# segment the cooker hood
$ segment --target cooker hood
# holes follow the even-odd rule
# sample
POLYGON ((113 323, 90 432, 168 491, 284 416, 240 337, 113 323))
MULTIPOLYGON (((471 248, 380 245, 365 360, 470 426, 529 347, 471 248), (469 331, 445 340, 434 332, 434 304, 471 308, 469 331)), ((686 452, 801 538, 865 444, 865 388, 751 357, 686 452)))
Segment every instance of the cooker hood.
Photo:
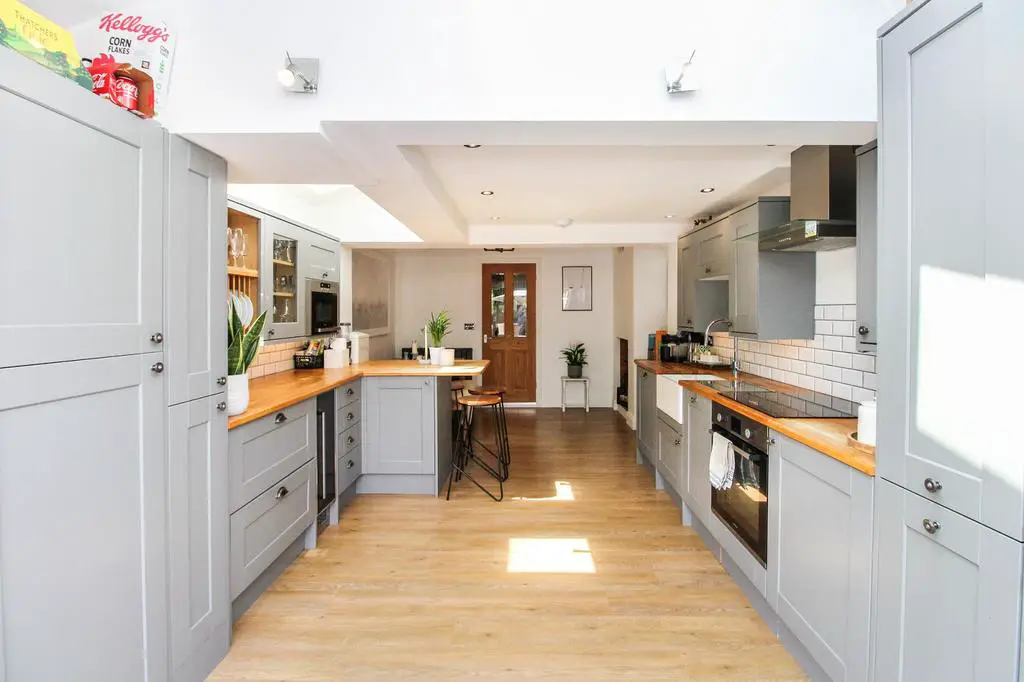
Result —
POLYGON ((803 146, 791 153, 791 188, 790 213, 792 217, 789 223, 761 232, 759 238, 759 251, 830 251, 854 246, 856 242, 856 169, 855 146, 803 146))

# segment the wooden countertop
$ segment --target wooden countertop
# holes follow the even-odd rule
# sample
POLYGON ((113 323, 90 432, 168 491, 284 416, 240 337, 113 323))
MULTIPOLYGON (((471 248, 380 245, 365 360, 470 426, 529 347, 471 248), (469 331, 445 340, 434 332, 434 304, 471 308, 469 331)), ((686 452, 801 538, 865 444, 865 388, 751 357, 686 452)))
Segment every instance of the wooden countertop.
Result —
MULTIPOLYGON (((780 433, 816 450, 870 476, 875 476, 875 456, 853 448, 847 442, 847 436, 857 430, 857 419, 802 419, 774 418, 748 406, 738 403, 717 392, 713 387, 694 382, 680 381, 681 385, 687 389, 704 396, 732 410, 757 421, 780 433)), ((730 370, 711 370, 695 365, 676 363, 666 363, 644 360, 634 360, 637 366, 656 374, 711 374, 724 378, 733 378, 730 370)), ((794 386, 741 372, 739 379, 744 382, 760 385, 784 392, 793 392, 802 390, 794 386)))
POLYGON ((297 370, 282 372, 250 381, 250 400, 248 409, 241 414, 230 418, 228 424, 229 430, 250 422, 337 387, 364 377, 393 376, 480 376, 489 364, 487 360, 456 361, 455 366, 445 367, 422 365, 416 360, 389 360, 385 361, 371 361, 338 369, 312 370, 297 370))

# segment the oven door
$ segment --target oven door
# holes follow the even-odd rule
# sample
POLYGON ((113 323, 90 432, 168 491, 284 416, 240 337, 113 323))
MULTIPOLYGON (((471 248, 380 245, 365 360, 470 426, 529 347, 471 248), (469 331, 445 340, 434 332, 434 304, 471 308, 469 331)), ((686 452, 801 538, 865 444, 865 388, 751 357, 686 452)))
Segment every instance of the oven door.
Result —
POLYGON ((767 565, 768 513, 768 455, 732 436, 716 425, 712 428, 733 443, 735 469, 732 487, 725 490, 712 489, 712 509, 716 514, 757 558, 763 566, 767 565))
POLYGON ((309 335, 336 333, 339 328, 339 305, 338 284, 316 280, 307 280, 308 318, 308 331, 309 335))

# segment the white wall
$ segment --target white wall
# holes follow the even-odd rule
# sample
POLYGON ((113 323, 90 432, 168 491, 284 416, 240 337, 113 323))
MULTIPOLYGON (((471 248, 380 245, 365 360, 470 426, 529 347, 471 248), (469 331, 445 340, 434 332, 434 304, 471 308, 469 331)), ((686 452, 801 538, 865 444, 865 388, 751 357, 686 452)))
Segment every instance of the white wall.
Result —
POLYGON ((622 338, 631 339, 633 331, 633 271, 634 249, 630 247, 615 248, 613 259, 614 269, 614 319, 613 330, 616 338, 622 338))
POLYGON ((481 264, 489 262, 525 262, 537 264, 537 404, 543 407, 557 407, 560 403, 561 378, 566 372, 558 350, 573 342, 583 342, 587 345, 589 362, 584 373, 591 378, 591 405, 608 408, 613 404, 615 383, 613 316, 613 248, 599 248, 559 248, 520 250, 506 254, 485 253, 481 250, 408 250, 395 252, 395 347, 409 346, 414 338, 422 345, 422 325, 430 313, 445 309, 451 314, 454 330, 445 343, 450 347, 473 347, 475 357, 481 357, 482 337, 482 306, 481 264), (562 312, 561 307, 561 268, 565 265, 589 265, 593 267, 593 312, 562 312), (463 328, 468 321, 476 326, 471 332, 463 328))
POLYGON ((856 288, 857 284, 857 257, 856 246, 844 249, 817 253, 816 266, 816 303, 820 305, 851 305, 857 302, 856 288))
MULTIPOLYGON (((664 246, 634 247, 633 252, 633 313, 632 332, 630 340, 630 351, 634 359, 647 357, 648 339, 649 335, 660 329, 666 328, 668 310, 666 292, 668 284, 668 249, 664 246)), ((631 390, 628 420, 631 425, 635 425, 636 387, 636 366, 632 362, 629 369, 631 390)))

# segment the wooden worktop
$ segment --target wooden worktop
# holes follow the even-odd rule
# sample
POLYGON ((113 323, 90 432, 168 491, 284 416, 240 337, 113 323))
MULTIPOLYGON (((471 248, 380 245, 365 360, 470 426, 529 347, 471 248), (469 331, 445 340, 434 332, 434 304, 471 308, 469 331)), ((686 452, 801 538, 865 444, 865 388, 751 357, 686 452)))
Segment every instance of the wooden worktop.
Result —
POLYGON ((250 381, 250 402, 247 410, 241 414, 230 418, 228 424, 229 430, 250 422, 340 386, 364 377, 439 376, 480 376, 489 364, 487 360, 456 361, 454 366, 444 367, 422 364, 414 360, 388 360, 384 361, 371 361, 338 369, 310 370, 297 370, 282 372, 250 381))
MULTIPOLYGON (((725 397, 710 386, 695 382, 682 381, 679 383, 688 390, 708 398, 734 411, 757 421, 776 431, 870 476, 875 476, 875 456, 851 447, 846 438, 857 429, 857 419, 805 419, 775 418, 725 397)), ((734 378, 730 370, 710 370, 697 365, 640 360, 635 360, 637 366, 656 374, 710 374, 729 379, 734 378)), ((739 378, 743 382, 764 386, 783 392, 795 392, 801 390, 797 387, 741 372, 739 378)))

